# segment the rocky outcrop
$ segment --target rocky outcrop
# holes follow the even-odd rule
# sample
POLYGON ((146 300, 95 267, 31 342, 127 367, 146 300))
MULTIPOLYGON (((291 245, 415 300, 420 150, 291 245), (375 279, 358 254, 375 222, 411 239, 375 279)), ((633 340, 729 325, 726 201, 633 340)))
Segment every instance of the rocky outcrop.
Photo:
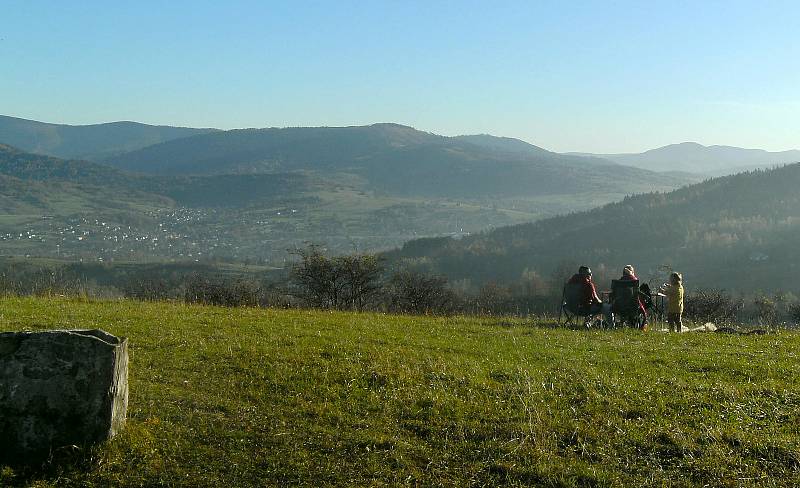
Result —
POLYGON ((127 368, 128 364, 127 339, 116 337, 101 330, 57 330, 41 332, 16 332, 0 333, 0 458, 8 460, 33 459, 61 446, 89 444, 109 439, 124 426, 128 399, 127 368))

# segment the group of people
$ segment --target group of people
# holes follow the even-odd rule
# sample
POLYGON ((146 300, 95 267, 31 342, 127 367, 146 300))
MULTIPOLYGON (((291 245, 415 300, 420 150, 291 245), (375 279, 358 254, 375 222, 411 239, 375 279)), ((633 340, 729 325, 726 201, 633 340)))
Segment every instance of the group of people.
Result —
MULTIPOLYGON (((586 315, 603 315, 607 323, 613 323, 613 305, 614 296, 610 297, 609 302, 603 302, 598 295, 592 277, 592 270, 587 266, 581 266, 576 274, 570 278, 569 283, 582 285, 581 302, 579 306, 582 313, 586 315)), ((671 332, 682 332, 682 321, 684 292, 681 273, 672 272, 669 279, 669 283, 664 283, 657 291, 667 298, 667 322, 671 332)), ((640 325, 642 331, 647 329, 648 308, 653 308, 652 293, 647 284, 640 284, 637 297, 639 312, 643 318, 640 325)), ((623 269, 620 281, 638 281, 633 265, 626 265, 623 269)))

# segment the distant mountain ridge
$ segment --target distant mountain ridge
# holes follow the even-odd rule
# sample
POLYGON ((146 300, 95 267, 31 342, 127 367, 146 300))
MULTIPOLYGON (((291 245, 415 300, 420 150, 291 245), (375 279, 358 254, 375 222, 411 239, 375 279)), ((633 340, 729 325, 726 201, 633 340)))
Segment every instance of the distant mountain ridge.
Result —
POLYGON ((0 115, 0 143, 12 146, 24 151, 67 159, 84 159, 97 161, 110 156, 138 149, 161 142, 215 131, 217 129, 204 129, 164 126, 157 126, 128 121, 88 125, 71 125, 47 123, 0 115))
POLYGON ((771 152, 759 149, 749 149, 730 146, 723 146, 717 145, 705 146, 692 141, 670 145, 646 151, 642 153, 622 154, 604 154, 568 153, 579 155, 600 157, 617 163, 655 171, 677 171, 713 175, 723 175, 753 169, 800 162, 800 150, 792 150, 776 152, 771 152))
POLYGON ((0 142, 28 152, 68 159, 82 159, 107 163, 132 170, 159 173, 185 173, 256 172, 271 171, 299 155, 305 165, 322 161, 336 165, 355 159, 366 159, 388 147, 398 149, 427 144, 442 146, 464 144, 484 150, 476 157, 500 161, 525 159, 556 161, 562 165, 593 166, 623 165, 659 172, 667 172, 673 177, 686 179, 686 173, 712 176, 796 162, 800 162, 800 150, 773 152, 727 146, 705 146, 691 142, 670 145, 636 154, 555 153, 518 139, 482 134, 445 137, 393 123, 385 123, 359 127, 307 127, 260 129, 240 129, 225 131, 212 128, 194 128, 151 125, 126 121, 87 125, 54 124, 0 115, 0 142), (208 153, 189 151, 190 143, 161 146, 172 141, 215 133, 219 136, 210 140, 197 140, 198 144, 219 144, 208 153), (328 139, 327 147, 318 140, 309 148, 291 148, 292 144, 306 144, 309 134, 339 129, 340 140, 328 139), (282 140, 258 141, 254 134, 280 130, 282 140), (182 152, 184 158, 191 155, 195 162, 180 161, 181 157, 176 151, 182 152), (219 158, 220 151, 228 152, 228 158, 219 158))
MULTIPOLYGON (((486 134, 478 134, 476 135, 468 135, 456 136, 451 139, 467 142, 471 144, 495 151, 512 155, 533 157, 552 156, 558 154, 534 145, 519 139, 497 136, 486 134)), ((560 156, 574 156, 571 158, 566 158, 562 159, 565 163, 583 165, 591 164, 598 165, 604 165, 615 164, 611 160, 599 158, 592 155, 575 155, 567 153, 560 156)))
POLYGON ((444 137, 396 124, 376 124, 368 126, 247 129, 218 132, 164 142, 109 159, 107 163, 130 171, 164 175, 253 173, 313 171, 322 176, 344 172, 366 180, 370 189, 393 194, 458 197, 562 194, 578 192, 615 192, 625 194, 679 186, 691 180, 682 177, 655 173, 635 168, 626 168, 600 159, 558 154, 519 141, 489 136, 444 137))
MULTIPOLYGON (((456 141, 394 125, 350 129, 345 139, 327 130, 289 131, 289 135, 302 141, 279 147, 277 162, 269 170, 196 174, 137 174, 103 164, 29 153, 0 144, 0 242, 7 254, 114 259, 186 258, 199 254, 224 259, 283 259, 287 250, 306 242, 325 242, 334 253, 351 251, 355 242, 364 250, 388 249, 417 236, 464 235, 503 225, 534 220, 550 215, 580 210, 615 200, 631 192, 679 186, 684 180, 616 165, 598 167, 568 163, 581 158, 507 158, 462 141, 456 141), (309 132, 326 143, 304 139, 309 132)), ((241 144, 234 137, 260 135, 260 131, 233 131, 233 145, 248 154, 251 144, 241 144)), ((212 151, 214 145, 196 144, 201 135, 183 139, 186 147, 212 151)))

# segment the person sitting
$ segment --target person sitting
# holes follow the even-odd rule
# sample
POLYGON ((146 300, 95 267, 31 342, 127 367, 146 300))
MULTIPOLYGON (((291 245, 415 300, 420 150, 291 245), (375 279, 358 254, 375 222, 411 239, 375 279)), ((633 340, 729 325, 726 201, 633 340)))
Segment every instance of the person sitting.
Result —
POLYGON ((583 292, 581 299, 580 308, 582 312, 588 315, 601 313, 605 316, 608 323, 611 323, 611 311, 610 304, 604 304, 597 294, 595 286, 592 280, 592 274, 591 269, 587 266, 580 266, 578 273, 572 276, 568 282, 571 284, 581 284, 583 292))
MULTIPOLYGON (((639 281, 635 274, 635 271, 633 266, 629 264, 629 265, 624 266, 622 276, 619 281, 639 281)), ((646 308, 643 302, 642 298, 640 294, 637 298, 639 309, 643 317, 643 321, 640 327, 643 331, 647 329, 647 315, 646 308)))

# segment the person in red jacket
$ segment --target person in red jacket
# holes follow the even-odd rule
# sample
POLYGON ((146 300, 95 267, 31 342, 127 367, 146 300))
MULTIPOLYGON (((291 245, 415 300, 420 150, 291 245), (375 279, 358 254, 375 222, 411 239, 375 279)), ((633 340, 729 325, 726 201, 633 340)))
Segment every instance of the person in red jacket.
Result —
POLYGON ((571 277, 568 283, 573 284, 581 284, 583 292, 580 307, 584 311, 595 313, 599 312, 599 306, 603 304, 597 294, 595 286, 592 280, 592 274, 590 269, 586 266, 581 266, 576 274, 571 277), (593 311, 592 309, 598 309, 593 311))
POLYGON ((593 314, 602 313, 605 317, 606 322, 610 324, 612 320, 610 304, 605 303, 598 297, 595 286, 592 280, 592 274, 591 269, 587 266, 580 266, 578 273, 572 276, 568 282, 571 284, 581 284, 583 290, 580 308, 584 313, 593 314))
MULTIPOLYGON (((623 274, 619 281, 638 281, 638 278, 636 277, 634 267, 631 265, 626 265, 623 269, 623 274)), ((640 295, 637 298, 640 311, 642 314, 644 319, 641 327, 644 331, 647 327, 647 316, 646 309, 640 295)))

